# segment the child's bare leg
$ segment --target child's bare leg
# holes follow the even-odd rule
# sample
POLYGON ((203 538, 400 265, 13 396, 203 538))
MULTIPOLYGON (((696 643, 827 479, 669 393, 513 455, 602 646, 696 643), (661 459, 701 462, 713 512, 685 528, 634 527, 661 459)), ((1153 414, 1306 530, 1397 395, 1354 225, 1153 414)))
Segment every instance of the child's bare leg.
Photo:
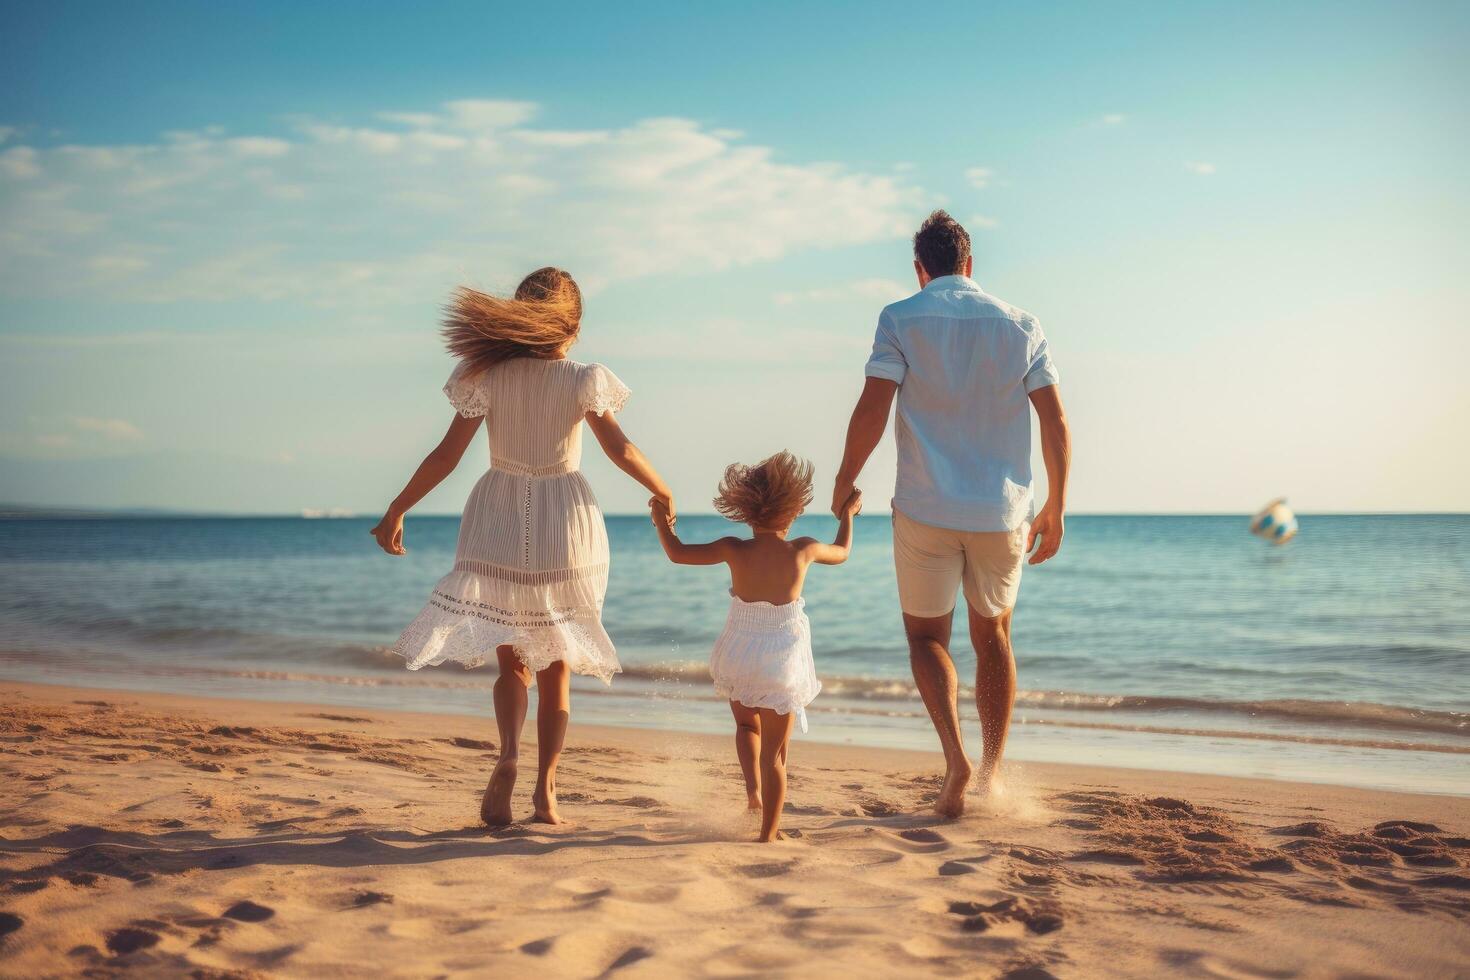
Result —
POLYGON ((762 794, 762 822, 759 840, 763 843, 783 838, 778 828, 785 799, 787 783, 786 770, 787 748, 794 715, 780 714, 770 709, 761 708, 759 712, 761 730, 760 763, 762 794))
POLYGON ((762 808, 760 779, 757 763, 761 742, 761 725, 758 711, 731 699, 729 703, 736 723, 735 741, 737 754, 741 767, 748 799, 748 810, 758 811, 762 808))
POLYGON ((555 784, 556 770, 563 747, 570 712, 569 669, 564 661, 558 661, 537 673, 538 703, 537 727, 538 733, 538 780, 533 796, 534 819, 539 822, 558 824, 563 822, 556 808, 555 784))
POLYGON ((520 738, 528 707, 528 688, 531 678, 528 670, 516 655, 513 647, 506 645, 496 649, 500 672, 493 689, 494 710, 501 742, 499 756, 482 799, 481 816, 485 823, 492 826, 507 826, 512 820, 511 799, 517 776, 520 738))

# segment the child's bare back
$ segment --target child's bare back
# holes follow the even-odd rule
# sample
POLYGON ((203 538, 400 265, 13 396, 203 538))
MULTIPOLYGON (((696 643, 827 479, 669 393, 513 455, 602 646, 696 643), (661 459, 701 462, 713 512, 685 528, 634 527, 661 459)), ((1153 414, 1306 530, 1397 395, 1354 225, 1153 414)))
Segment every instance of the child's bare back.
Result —
POLYGON ((793 602, 800 597, 807 572, 813 562, 838 563, 846 557, 846 550, 810 537, 802 537, 790 540, 785 537, 786 530, 774 531, 756 529, 751 539, 727 537, 714 542, 724 553, 723 560, 730 568, 732 594, 746 602, 768 602, 776 606, 793 602))

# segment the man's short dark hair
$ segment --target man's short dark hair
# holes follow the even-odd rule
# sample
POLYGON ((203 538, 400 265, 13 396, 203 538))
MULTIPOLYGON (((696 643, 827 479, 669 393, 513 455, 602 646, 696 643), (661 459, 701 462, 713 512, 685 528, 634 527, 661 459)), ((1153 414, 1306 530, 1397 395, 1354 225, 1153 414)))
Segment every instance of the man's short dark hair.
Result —
POLYGON ((964 267, 971 254, 971 238, 961 225, 943 209, 932 211, 913 238, 914 255, 931 278, 964 273, 964 267))

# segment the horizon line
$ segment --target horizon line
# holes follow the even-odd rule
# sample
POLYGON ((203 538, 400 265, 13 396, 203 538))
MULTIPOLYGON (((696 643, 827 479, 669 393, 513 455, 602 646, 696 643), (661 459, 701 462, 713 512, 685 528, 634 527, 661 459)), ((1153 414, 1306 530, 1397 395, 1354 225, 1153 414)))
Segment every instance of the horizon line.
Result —
MULTIPOLYGON (((327 508, 305 508, 295 511, 216 511, 181 508, 118 507, 63 507, 39 505, 0 503, 0 520, 12 519, 79 518, 102 519, 110 518, 229 519, 364 520, 376 518, 377 514, 351 511, 333 513, 327 508)), ((1234 510, 1079 510, 1066 513, 1067 517, 1250 517, 1255 511, 1234 510)), ((1299 516, 1470 516, 1470 510, 1328 510, 1296 511, 1299 516)), ((605 511, 605 518, 648 518, 647 511, 605 511)), ((454 512, 408 513, 409 518, 461 518, 463 514, 454 512)), ((721 517, 715 511, 683 511, 680 517, 721 517)), ((866 516, 891 517, 892 510, 874 510, 866 516)), ((825 512, 801 514, 805 517, 832 517, 825 512)))

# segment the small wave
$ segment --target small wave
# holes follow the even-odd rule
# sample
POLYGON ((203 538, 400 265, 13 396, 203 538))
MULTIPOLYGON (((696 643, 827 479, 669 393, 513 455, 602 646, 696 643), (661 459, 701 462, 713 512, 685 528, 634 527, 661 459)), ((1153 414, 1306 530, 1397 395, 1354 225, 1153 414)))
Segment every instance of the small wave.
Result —
MULTIPOLYGON (((1334 727, 1470 737, 1470 713, 1367 702, 1292 699, 1240 701, 1199 697, 1018 690, 1016 708, 1081 713, 1209 713, 1334 727)), ((163 664, 130 657, 130 668, 164 676, 170 674, 214 675, 263 680, 319 682, 364 686, 406 686, 464 688, 485 688, 493 682, 494 670, 478 673, 473 679, 453 680, 420 672, 408 676, 401 668, 402 661, 386 647, 354 644, 319 647, 312 662, 370 669, 371 673, 345 675, 313 671, 298 664, 286 669, 163 664)), ((918 713, 920 697, 911 679, 823 675, 823 698, 851 702, 910 702, 918 713)), ((624 665, 622 680, 651 685, 708 685, 710 676, 704 662, 682 660, 624 665)), ((58 651, 42 652, 0 650, 0 662, 54 662, 69 658, 58 651)), ((883 709, 899 716, 911 713, 905 708, 883 709)), ((965 701, 973 696, 972 690, 961 687, 960 695, 965 701)), ((77 654, 78 661, 92 660, 94 655, 77 654)))
MULTIPOLYGON (((1098 694, 1062 691, 1018 691, 1017 708, 1082 712, 1207 712, 1317 724, 1470 736, 1470 713, 1416 708, 1375 703, 1296 699, 1242 701, 1176 696, 1098 694)), ((918 690, 908 678, 884 678, 823 675, 823 693, 828 697, 862 701, 919 701, 918 690)), ((624 667, 624 676, 633 680, 701 682, 709 680, 705 664, 693 662, 670 662, 624 667)), ((974 694, 971 689, 961 688, 961 697, 967 699, 974 694)))

